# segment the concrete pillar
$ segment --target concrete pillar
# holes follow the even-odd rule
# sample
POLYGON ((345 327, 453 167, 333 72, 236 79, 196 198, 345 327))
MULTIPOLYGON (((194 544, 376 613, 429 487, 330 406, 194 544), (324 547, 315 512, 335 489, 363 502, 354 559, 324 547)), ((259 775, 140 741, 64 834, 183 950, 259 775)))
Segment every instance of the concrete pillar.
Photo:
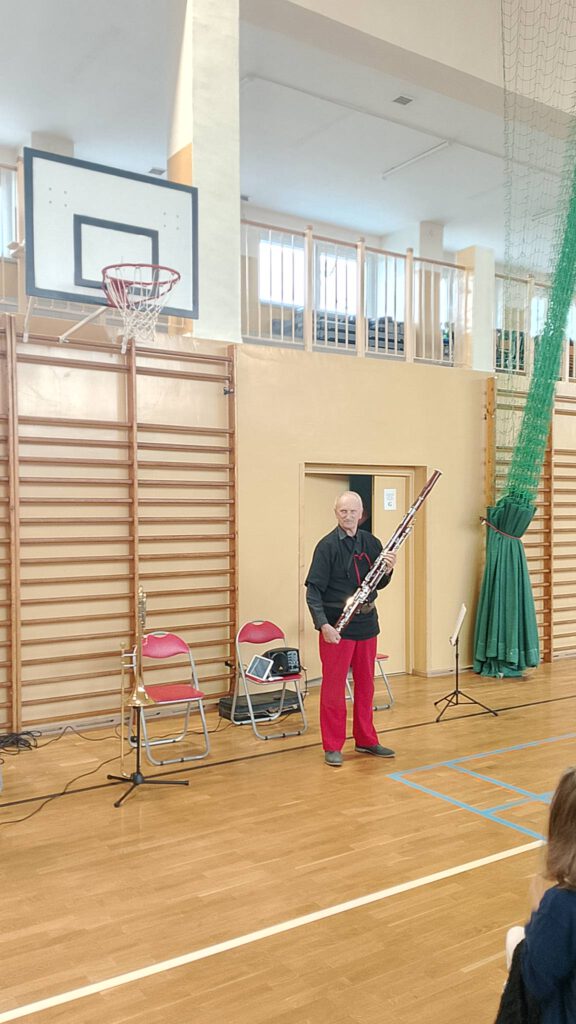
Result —
POLYGON ((199 233, 198 263, 199 269, 199 317, 193 328, 195 338, 229 342, 241 342, 240 315, 240 184, 239 161, 239 0, 188 0, 185 21, 168 156, 168 178, 184 184, 194 184, 198 189, 199 233))
POLYGON ((56 135, 52 133, 40 132, 33 131, 30 134, 27 145, 31 148, 68 157, 74 157, 74 141, 67 137, 56 135))
POLYGON ((424 259, 433 259, 442 261, 444 258, 444 244, 443 240, 444 232, 444 226, 440 223, 424 221, 419 223, 418 227, 419 233, 419 243, 418 248, 415 254, 424 259))
POLYGON ((473 276, 472 288, 467 311, 467 321, 465 329, 467 354, 465 364, 471 369, 494 372, 494 328, 495 306, 495 263, 494 252, 490 249, 478 246, 472 246, 456 253, 455 261, 468 269, 473 276))
POLYGON ((382 248, 397 252, 404 252, 409 248, 413 250, 414 256, 426 259, 444 260, 443 240, 444 232, 444 224, 433 222, 425 221, 408 225, 397 231, 382 237, 381 242, 382 248))

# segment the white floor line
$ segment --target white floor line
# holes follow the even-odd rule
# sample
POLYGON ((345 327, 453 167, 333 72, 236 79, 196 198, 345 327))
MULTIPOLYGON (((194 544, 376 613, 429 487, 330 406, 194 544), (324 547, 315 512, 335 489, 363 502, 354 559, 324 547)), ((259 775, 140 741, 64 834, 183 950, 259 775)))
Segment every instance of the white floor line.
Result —
POLYGON ((83 987, 1 1013, 0 1024, 9 1022, 118 987, 198 961, 338 915, 388 898, 534 850, 544 845, 542 841, 536 841, 482 858, 411 881, 403 883, 275 925, 256 931, 189 953, 83 987))

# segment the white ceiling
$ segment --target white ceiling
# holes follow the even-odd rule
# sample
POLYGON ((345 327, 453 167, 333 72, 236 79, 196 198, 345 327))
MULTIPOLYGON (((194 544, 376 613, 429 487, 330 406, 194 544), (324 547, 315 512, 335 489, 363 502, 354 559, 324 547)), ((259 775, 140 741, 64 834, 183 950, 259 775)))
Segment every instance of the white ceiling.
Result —
POLYGON ((7 153, 29 143, 32 132, 55 134, 73 140, 77 157, 145 173, 152 167, 165 167, 168 138, 186 0, 50 0, 0 0, 0 150, 6 159, 7 153))
MULTIPOLYGON (((296 12, 293 33, 270 29, 269 18, 259 25, 256 3, 241 28, 241 190, 254 206, 292 214, 309 222, 329 222, 365 234, 383 236, 426 220, 444 224, 445 249, 453 251, 474 243, 492 246, 501 256, 503 229, 503 129, 500 114, 426 87, 360 58, 356 38, 353 59, 300 39, 296 12), (400 94, 414 98, 405 108, 391 102, 400 94), (395 166, 432 151, 397 172, 395 166)), ((185 0, 26 0, 0 0, 2 35, 0 41, 0 156, 29 142, 31 132, 53 133, 73 139, 78 157, 141 172, 165 165, 185 0)), ((276 0, 265 0, 268 13, 276 0)))
POLYGON ((254 24, 243 23, 241 37, 241 114, 242 190, 256 206, 294 213, 308 222, 316 220, 340 224, 361 233, 382 236, 427 220, 444 224, 445 249, 453 251, 475 243, 494 247, 501 256, 503 236, 503 119, 499 116, 408 81, 254 24), (413 99, 407 107, 392 102, 400 94, 413 99), (414 160, 396 171, 397 165, 414 160))

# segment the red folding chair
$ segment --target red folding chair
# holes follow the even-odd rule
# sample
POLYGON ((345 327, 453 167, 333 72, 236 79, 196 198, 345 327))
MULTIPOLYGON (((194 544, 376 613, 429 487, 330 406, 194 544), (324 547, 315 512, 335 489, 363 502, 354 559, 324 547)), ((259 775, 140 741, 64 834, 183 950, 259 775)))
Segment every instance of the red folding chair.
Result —
MULTIPOLYGON (((148 684, 144 681, 146 693, 154 701, 154 705, 141 708, 141 727, 142 741, 148 760, 154 765, 164 765, 196 760, 206 757, 210 751, 210 742, 206 722, 203 701, 205 695, 199 688, 194 660, 188 644, 179 636, 172 633, 155 632, 142 637, 142 664, 144 673, 145 659, 164 660, 179 657, 185 661, 186 674, 190 677, 190 681, 180 682, 154 683, 148 684), (180 743, 186 738, 189 729, 190 717, 193 710, 198 711, 204 740, 203 749, 198 753, 187 754, 177 757, 160 759, 155 757, 152 748, 180 743), (151 716, 157 708, 166 707, 180 708, 184 716, 182 730, 178 735, 151 739, 148 732, 146 718, 151 716)), ((134 746, 134 741, 131 737, 130 743, 134 746)))
MULTIPOLYGON (((375 663, 379 671, 385 686, 388 698, 388 703, 379 704, 374 702, 373 709, 375 711, 389 709, 394 705, 395 701, 389 682, 388 678, 383 666, 383 662, 388 660, 389 654, 377 653, 375 663)), ((353 702, 354 698, 353 691, 353 682, 351 672, 349 672, 346 681, 347 699, 353 702)), ((375 701, 377 696, 375 693, 375 701)))
POLYGON ((302 673, 287 675, 263 681, 249 674, 244 663, 245 645, 257 645, 261 647, 279 641, 275 646, 284 646, 286 642, 284 632, 275 624, 266 620, 254 620, 243 625, 237 633, 236 642, 237 674, 231 710, 231 722, 236 725, 247 724, 246 719, 240 720, 237 714, 238 699, 244 696, 250 723, 257 738, 264 740, 301 735, 305 733, 308 727, 300 685, 302 673), (302 720, 302 727, 296 730, 264 734, 258 730, 258 721, 274 722, 287 712, 286 698, 289 693, 295 694, 298 710, 302 720), (275 687, 280 693, 275 709, 272 705, 265 706, 265 711, 260 708, 255 709, 251 686, 258 689, 275 687))

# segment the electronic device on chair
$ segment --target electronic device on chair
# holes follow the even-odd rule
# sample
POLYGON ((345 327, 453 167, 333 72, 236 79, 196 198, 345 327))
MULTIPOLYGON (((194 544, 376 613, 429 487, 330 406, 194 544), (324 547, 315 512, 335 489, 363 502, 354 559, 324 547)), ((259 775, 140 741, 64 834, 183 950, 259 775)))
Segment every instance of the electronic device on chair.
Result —
POLYGON ((263 682, 272 681, 277 677, 272 674, 273 662, 271 658, 264 656, 254 655, 246 669, 246 675, 253 679, 263 682))
POLYGON ((233 691, 228 697, 221 698, 219 705, 220 716, 229 718, 234 725, 250 724, 254 735, 263 741, 303 735, 308 727, 301 688, 302 672, 294 672, 296 649, 287 647, 285 633, 281 627, 268 619, 254 619, 243 624, 239 629, 235 639, 236 661, 236 678, 233 691), (254 656, 248 655, 246 649, 247 645, 257 645, 260 651, 270 642, 281 644, 254 656), (295 714, 297 728, 287 729, 282 721, 283 716, 295 714), (264 721, 278 723, 279 728, 273 731, 263 732, 257 723, 264 721), (267 684, 275 682, 278 688, 273 692, 267 684), (262 687, 255 687, 254 683, 264 683, 262 687), (251 656, 250 665, 244 667, 251 656))
POLYGON ((271 659, 273 663, 271 670, 271 676, 282 676, 299 674, 302 670, 299 651, 298 649, 289 647, 279 647, 277 648, 265 651, 263 657, 267 659, 271 659))
MULTIPOLYGON (((266 683, 277 682, 283 679, 283 675, 276 672, 276 661, 271 655, 275 653, 272 649, 263 655, 253 656, 245 671, 248 679, 266 683)), ((253 694, 251 698, 253 706, 253 712, 257 720, 273 720, 278 714, 282 697, 282 690, 267 690, 261 694, 253 694)), ((237 723, 249 723, 251 720, 246 699, 241 697, 236 700, 235 719, 237 723)), ((289 714, 299 712, 299 704, 295 693, 289 692, 284 696, 283 703, 284 713, 289 714)), ((221 717, 231 719, 232 705, 233 700, 232 696, 222 697, 219 703, 219 713, 221 717)), ((278 648, 277 651, 283 654, 285 648, 278 648)), ((285 672, 284 675, 291 675, 291 672, 285 672)), ((281 664, 287 664, 286 658, 281 664)))

